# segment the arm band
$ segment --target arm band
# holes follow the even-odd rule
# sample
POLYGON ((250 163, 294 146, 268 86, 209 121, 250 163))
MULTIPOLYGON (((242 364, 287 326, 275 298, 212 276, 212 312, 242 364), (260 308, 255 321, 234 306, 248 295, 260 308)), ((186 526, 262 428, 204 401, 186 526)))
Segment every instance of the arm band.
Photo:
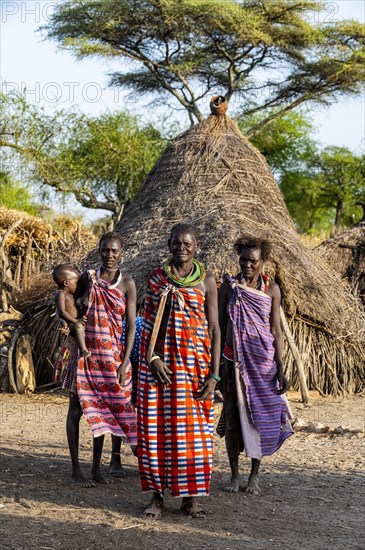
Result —
POLYGON ((219 376, 214 374, 215 373, 211 373, 210 372, 209 377, 212 378, 218 382, 222 381, 221 380, 221 376, 220 378, 219 376))
POLYGON ((151 364, 155 359, 159 359, 161 358, 157 355, 154 355, 150 360, 149 364, 151 364))

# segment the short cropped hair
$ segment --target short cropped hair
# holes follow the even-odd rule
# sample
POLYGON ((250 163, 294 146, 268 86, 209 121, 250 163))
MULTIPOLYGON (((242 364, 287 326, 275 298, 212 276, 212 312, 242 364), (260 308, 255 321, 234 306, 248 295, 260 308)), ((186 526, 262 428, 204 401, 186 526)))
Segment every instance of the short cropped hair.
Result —
POLYGON ((76 268, 70 264, 60 264, 55 267, 52 273, 52 276, 55 283, 59 286, 60 286, 65 279, 66 274, 70 272, 73 273, 79 274, 76 268))
POLYGON ((180 234, 185 233, 191 235, 195 238, 196 241, 198 241, 198 231, 196 227, 192 224, 188 223, 179 223, 175 225, 171 229, 169 241, 171 241, 174 236, 180 234))
POLYGON ((264 261, 268 261, 272 248, 272 246, 269 240, 259 237, 255 237, 249 234, 245 234, 238 238, 234 245, 237 254, 241 254, 242 249, 259 249, 261 253, 261 257, 264 261))
POLYGON ((113 240, 115 240, 119 242, 121 249, 123 249, 123 240, 120 234, 115 231, 111 231, 102 235, 99 241, 99 250, 103 242, 113 240))

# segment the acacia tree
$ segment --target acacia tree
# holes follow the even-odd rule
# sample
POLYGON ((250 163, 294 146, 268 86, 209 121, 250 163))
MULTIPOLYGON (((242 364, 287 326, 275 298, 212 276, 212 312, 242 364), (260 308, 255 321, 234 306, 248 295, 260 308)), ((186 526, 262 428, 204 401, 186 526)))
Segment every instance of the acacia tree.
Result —
POLYGON ((9 97, 1 96, 0 101, 0 147, 4 164, 10 166, 15 154, 20 158, 24 172, 29 180, 44 189, 51 188, 65 195, 72 194, 81 205, 88 208, 106 209, 116 217, 125 204, 131 200, 164 148, 165 142, 158 130, 149 125, 142 126, 138 124, 137 118, 126 113, 108 113, 95 117, 88 117, 78 112, 60 111, 48 116, 42 109, 29 105, 20 97, 9 97))
POLYGON ((156 93, 164 104, 168 96, 174 99, 173 104, 185 108, 192 124, 203 119, 202 106, 212 93, 222 93, 229 99, 237 99, 237 112, 244 116, 270 110, 270 114, 246 132, 251 135, 275 118, 305 103, 329 103, 341 95, 348 96, 360 93, 365 79, 365 26, 355 21, 332 21, 331 16, 326 10, 327 3, 308 0, 276 0, 272 2, 264 0, 72 0, 57 5, 48 25, 44 27, 49 37, 80 59, 93 56, 121 60, 121 69, 111 74, 110 85, 123 87, 137 94, 156 93))

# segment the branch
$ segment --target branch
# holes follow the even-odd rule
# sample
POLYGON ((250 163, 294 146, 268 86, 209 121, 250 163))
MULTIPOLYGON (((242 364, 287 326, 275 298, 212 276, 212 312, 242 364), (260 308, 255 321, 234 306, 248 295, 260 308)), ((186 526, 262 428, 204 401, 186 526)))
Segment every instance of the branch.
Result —
POLYGON ((4 140, 0 140, 0 147, 8 147, 15 150, 19 153, 25 156, 31 156, 37 164, 37 172, 36 177, 43 185, 47 185, 64 194, 73 194, 78 202, 83 206, 87 208, 100 209, 104 209, 116 213, 120 207, 119 201, 114 200, 101 201, 89 190, 85 187, 81 190, 68 185, 65 181, 59 178, 51 178, 47 175, 48 169, 47 164, 42 159, 40 152, 34 149, 22 147, 14 143, 4 140))
MULTIPOLYGON (((307 96, 303 96, 289 105, 284 108, 274 113, 267 117, 259 123, 251 128, 245 135, 248 138, 253 136, 258 133, 260 129, 282 115, 298 106, 309 98, 305 97, 307 96)), ((252 110, 255 111, 260 110, 265 107, 261 107, 263 108, 252 110)), ((244 113, 247 114, 249 113, 244 113)))
MULTIPOLYGON (((192 96, 192 102, 190 102, 172 86, 169 84, 164 76, 160 74, 159 70, 166 70, 166 66, 159 63, 151 59, 141 52, 136 43, 135 46, 135 52, 130 51, 113 40, 107 37, 103 37, 106 42, 114 47, 124 55, 135 61, 142 62, 145 67, 156 77, 162 88, 170 92, 183 106, 183 107, 194 115, 199 123, 205 119, 196 104, 192 96)), ((188 90, 191 95, 192 92, 191 87, 187 85, 187 81, 183 82, 180 75, 176 72, 172 72, 183 84, 188 90)))

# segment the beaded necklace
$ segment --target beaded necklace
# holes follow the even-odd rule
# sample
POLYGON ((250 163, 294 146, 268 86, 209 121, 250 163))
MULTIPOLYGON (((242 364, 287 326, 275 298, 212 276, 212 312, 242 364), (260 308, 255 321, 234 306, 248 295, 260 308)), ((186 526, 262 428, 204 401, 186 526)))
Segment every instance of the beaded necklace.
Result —
POLYGON ((179 276, 175 267, 173 263, 173 259, 171 258, 163 264, 163 269, 166 274, 176 285, 186 287, 191 287, 196 286, 204 280, 206 274, 204 266, 196 260, 194 258, 192 262, 193 263, 192 268, 188 274, 184 277, 179 276))
MULTIPOLYGON (((263 273, 259 273, 257 282, 255 287, 253 287, 257 290, 261 290, 262 292, 266 292, 269 286, 270 282, 269 277, 263 273)), ((242 273, 240 273, 237 278, 242 283, 244 278, 243 277, 242 273)))

